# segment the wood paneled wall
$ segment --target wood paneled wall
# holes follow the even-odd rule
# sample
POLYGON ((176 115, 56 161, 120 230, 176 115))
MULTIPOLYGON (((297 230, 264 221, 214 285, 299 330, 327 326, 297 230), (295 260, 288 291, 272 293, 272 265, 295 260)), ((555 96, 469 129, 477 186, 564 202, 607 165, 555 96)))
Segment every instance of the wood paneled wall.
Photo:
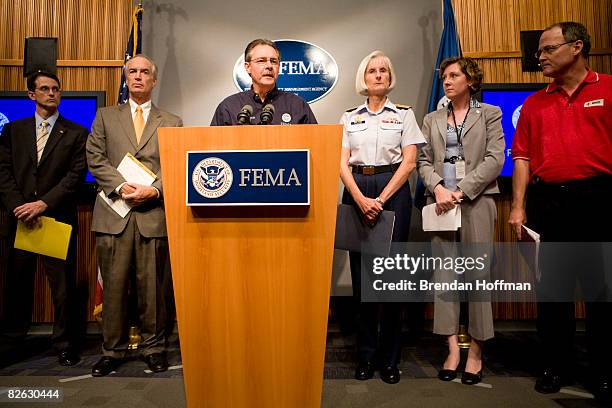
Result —
POLYGON ((610 73, 612 69, 612 2, 608 0, 453 0, 454 10, 462 48, 464 55, 475 58, 484 70, 486 83, 509 82, 514 83, 527 82, 550 82, 540 73, 530 73, 521 71, 520 31, 543 29, 554 23, 562 21, 575 21, 583 23, 587 28, 591 37, 592 48, 589 63, 595 71, 610 73))
MULTIPOLYGON (((24 37, 58 37, 58 73, 64 90, 79 90, 106 91, 106 105, 114 105, 118 92, 125 49, 131 26, 132 0, 0 0, 0 90, 26 90, 25 81, 22 74, 24 37)), ((87 319, 92 320, 97 268, 95 257, 95 240, 90 230, 92 210, 92 205, 79 205, 79 235, 77 247, 77 275, 78 301, 80 305, 87 305, 87 319)), ((40 264, 35 279, 35 300, 32 319, 36 322, 53 322, 53 310, 50 291, 40 264)), ((0 243, 0 259, 6 260, 8 244, 5 238, 0 243)), ((3 261, 0 273, 0 293, 3 293, 5 271, 3 261)), ((6 214, 1 214, 0 225, 6 225, 6 214)))
MULTIPOLYGON (((462 48, 464 55, 475 58, 484 71, 485 82, 494 83, 517 83, 550 82, 541 73, 521 72, 520 31, 543 29, 557 22, 566 21, 576 21, 585 25, 591 36, 592 48, 589 63, 593 70, 610 74, 612 70, 612 1, 608 0, 453 0, 454 10, 462 48)), ((494 314, 497 319, 533 319, 536 315, 535 305, 522 303, 499 303, 494 305, 494 314)), ((496 241, 511 241, 515 239, 507 223, 510 210, 511 197, 509 191, 497 198, 498 222, 496 232, 496 241)), ((583 315, 583 305, 577 305, 578 314, 583 315)))

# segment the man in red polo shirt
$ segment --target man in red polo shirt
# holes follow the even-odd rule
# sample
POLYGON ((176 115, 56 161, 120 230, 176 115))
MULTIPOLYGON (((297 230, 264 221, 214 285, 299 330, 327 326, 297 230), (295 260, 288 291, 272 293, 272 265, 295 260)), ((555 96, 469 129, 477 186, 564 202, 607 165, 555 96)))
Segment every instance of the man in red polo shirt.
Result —
POLYGON ((536 381, 535 390, 542 393, 553 393, 572 382, 575 370, 572 356, 575 322, 573 297, 576 280, 580 281, 586 308, 587 343, 595 397, 608 403, 611 397, 612 349, 610 322, 612 311, 608 289, 605 284, 603 261, 600 243, 612 241, 612 218, 604 213, 612 198, 612 76, 594 72, 589 69, 587 60, 591 44, 586 28, 580 23, 564 22, 547 27, 541 36, 537 55, 544 75, 555 79, 546 88, 527 98, 522 108, 512 148, 514 162, 512 207, 509 222, 519 237, 529 214, 529 225, 540 234, 543 242, 540 267, 542 275, 538 285, 538 332, 542 347, 543 376, 536 381), (548 246, 547 242, 581 244, 555 244, 548 246))

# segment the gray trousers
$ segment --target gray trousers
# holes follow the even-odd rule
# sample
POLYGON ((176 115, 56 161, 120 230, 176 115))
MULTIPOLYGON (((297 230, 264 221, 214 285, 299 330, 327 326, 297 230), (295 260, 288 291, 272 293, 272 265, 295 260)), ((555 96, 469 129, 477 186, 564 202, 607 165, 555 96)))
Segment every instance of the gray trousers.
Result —
MULTIPOLYGON (((458 232, 437 232, 432 234, 431 238, 432 244, 439 244, 434 247, 434 256, 457 256, 457 247, 453 245, 443 246, 444 243, 452 243, 458 240, 462 243, 483 243, 492 245, 497 212, 495 202, 492 197, 483 195, 472 201, 464 200, 461 204, 461 227, 458 232), (442 245, 442 254, 438 245, 442 245)), ((459 299, 451 300, 455 294, 450 294, 446 292, 436 292, 434 306, 434 323, 433 332, 442 335, 453 335, 458 333, 459 325, 460 304, 459 299)), ((472 338, 483 341, 494 337, 492 310, 490 301, 483 301, 479 298, 479 301, 469 301, 469 323, 468 332, 472 338)), ((454 271, 442 270, 434 270, 434 282, 449 282, 457 279, 457 275, 454 271)), ((470 271, 465 271, 465 282, 477 279, 488 279, 488 266, 483 275, 481 271, 477 277, 470 271)), ((429 197, 428 204, 436 201, 429 197)))
POLYGON ((96 233, 96 249, 103 282, 103 315, 102 319, 103 339, 103 355, 122 359, 128 350, 128 288, 130 273, 135 273, 135 277, 142 341, 138 347, 143 355, 162 352, 165 348, 165 332, 167 315, 163 284, 169 269, 168 245, 166 237, 148 238, 141 235, 134 218, 131 217, 124 231, 118 235, 96 233))

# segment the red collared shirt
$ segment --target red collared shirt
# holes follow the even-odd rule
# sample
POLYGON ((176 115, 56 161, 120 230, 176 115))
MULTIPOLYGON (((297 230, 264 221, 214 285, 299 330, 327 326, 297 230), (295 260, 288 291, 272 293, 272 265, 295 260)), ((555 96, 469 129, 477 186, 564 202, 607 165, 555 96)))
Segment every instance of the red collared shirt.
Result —
POLYGON ((512 146, 512 160, 521 159, 529 160, 532 177, 537 176, 547 182, 558 183, 574 180, 578 180, 605 174, 612 174, 612 76, 590 71, 571 97, 554 81, 544 89, 528 97, 522 107, 512 146))

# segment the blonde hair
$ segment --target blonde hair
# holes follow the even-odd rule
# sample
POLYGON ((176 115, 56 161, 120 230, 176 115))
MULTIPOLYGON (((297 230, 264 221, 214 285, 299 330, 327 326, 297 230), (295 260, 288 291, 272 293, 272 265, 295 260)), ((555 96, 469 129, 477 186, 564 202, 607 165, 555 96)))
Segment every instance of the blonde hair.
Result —
POLYGON ((368 96, 368 92, 367 87, 365 81, 365 75, 368 65, 370 61, 376 58, 382 58, 385 62, 389 70, 390 78, 390 84, 387 91, 387 94, 392 91, 395 86, 396 82, 396 78, 394 69, 390 59, 383 52, 379 50, 375 50, 364 58, 361 62, 357 70, 356 76, 355 87, 357 93, 361 95, 368 96))

